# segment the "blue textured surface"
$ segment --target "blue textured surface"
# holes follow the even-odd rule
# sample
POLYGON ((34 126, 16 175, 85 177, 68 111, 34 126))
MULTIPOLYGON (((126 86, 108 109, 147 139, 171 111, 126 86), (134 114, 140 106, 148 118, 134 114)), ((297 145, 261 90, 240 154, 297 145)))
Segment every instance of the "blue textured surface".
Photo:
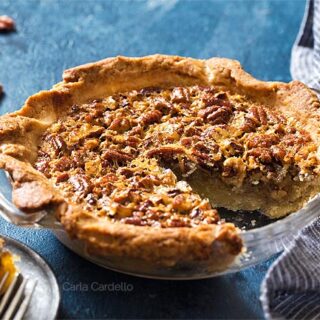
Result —
MULTIPOLYGON (((262 1, 184 1, 169 0, 129 1, 64 1, 50 0, 42 1, 20 0, 16 1, 0 0, 0 14, 10 15, 17 20, 17 33, 0 34, 0 82, 4 84, 6 94, 0 103, 0 113, 12 111, 20 107, 28 96, 40 90, 49 88, 61 79, 61 74, 64 69, 86 62, 120 54, 134 56, 156 53, 176 54, 204 58, 212 56, 222 56, 238 59, 248 71, 257 77, 266 80, 290 80, 289 67, 290 51, 301 21, 305 4, 304 0, 262 1)), ((259 301, 259 288, 270 261, 239 273, 208 280, 185 282, 158 281, 135 278, 102 269, 80 258, 61 245, 49 231, 24 229, 10 225, 0 219, 0 232, 20 240, 34 249, 44 257, 56 274, 61 288, 62 300, 59 317, 64 318, 196 318, 233 319, 264 318, 259 301), (134 289, 129 292, 115 292, 110 285, 109 290, 100 292, 90 287, 92 283, 121 284, 134 289)))

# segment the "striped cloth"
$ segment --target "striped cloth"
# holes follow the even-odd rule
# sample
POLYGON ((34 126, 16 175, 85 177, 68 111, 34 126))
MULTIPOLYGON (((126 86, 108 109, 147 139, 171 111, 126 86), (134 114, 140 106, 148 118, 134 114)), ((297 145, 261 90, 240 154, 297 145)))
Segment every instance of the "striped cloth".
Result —
MULTIPOLYGON (((261 301, 266 319, 312 319, 316 320, 320 319, 320 217, 317 220, 308 226, 298 234, 293 243, 286 247, 283 254, 277 259, 268 271, 261 287, 261 301)), ((291 72, 293 79, 300 80, 313 88, 320 90, 320 0, 308 0, 305 15, 300 31, 292 51, 291 68, 291 72)))

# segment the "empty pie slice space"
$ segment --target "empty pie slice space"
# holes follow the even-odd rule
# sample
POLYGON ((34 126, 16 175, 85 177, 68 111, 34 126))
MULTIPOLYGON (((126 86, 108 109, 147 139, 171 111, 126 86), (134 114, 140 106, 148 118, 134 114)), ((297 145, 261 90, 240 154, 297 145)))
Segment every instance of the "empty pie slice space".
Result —
POLYGON ((70 236, 84 242, 88 253, 104 257, 113 256, 139 259, 165 266, 172 266, 190 262, 210 262, 211 270, 225 270, 244 249, 239 231, 233 224, 220 220, 218 207, 234 210, 258 210, 271 218, 279 218, 298 210, 319 192, 319 102, 316 95, 302 83, 295 81, 288 83, 259 81, 244 71, 237 61, 219 58, 200 60, 175 56, 155 55, 140 58, 115 57, 66 70, 63 75, 63 80, 48 91, 42 91, 30 97, 19 111, 0 117, 0 167, 10 173, 13 187, 12 198, 15 206, 27 213, 51 208, 70 236))

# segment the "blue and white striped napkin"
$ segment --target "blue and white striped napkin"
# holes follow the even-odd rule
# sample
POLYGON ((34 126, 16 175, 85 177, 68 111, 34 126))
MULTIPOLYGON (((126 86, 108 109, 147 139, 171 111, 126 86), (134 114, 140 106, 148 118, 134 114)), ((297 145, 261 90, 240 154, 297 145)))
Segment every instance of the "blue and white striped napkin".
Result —
MULTIPOLYGON (((274 263, 268 271, 261 288, 261 300, 266 319, 312 319, 316 320, 320 319, 320 217, 318 219, 299 233, 291 245, 285 248, 284 252, 274 263)), ((305 15, 299 34, 292 50, 291 65, 291 70, 292 78, 299 80, 311 87, 320 90, 320 0, 308 0, 305 15)))

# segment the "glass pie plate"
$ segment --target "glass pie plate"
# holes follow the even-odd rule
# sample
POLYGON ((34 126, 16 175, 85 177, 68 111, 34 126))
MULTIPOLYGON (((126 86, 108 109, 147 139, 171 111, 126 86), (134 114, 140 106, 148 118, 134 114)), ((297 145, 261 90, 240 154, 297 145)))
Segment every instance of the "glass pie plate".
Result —
POLYGON ((11 202, 11 186, 9 178, 5 172, 0 171, 0 215, 6 220, 18 225, 23 225, 27 227, 40 228, 47 228, 51 230, 59 240, 68 248, 84 258, 96 264, 108 269, 137 276, 149 278, 166 279, 178 280, 179 279, 199 279, 212 277, 239 271, 262 262, 279 252, 294 238, 299 231, 317 217, 319 216, 320 200, 320 194, 312 199, 300 210, 284 218, 277 220, 271 220, 258 212, 233 212, 223 209, 219 210, 220 216, 228 222, 232 222, 241 229, 241 236, 244 242, 245 247, 244 251, 227 270, 218 273, 213 271, 209 263, 202 262, 192 263, 170 267, 161 267, 157 265, 148 263, 142 260, 116 257, 111 256, 102 258, 87 254, 82 241, 70 239, 60 224, 55 220, 53 212, 42 211, 31 214, 26 214, 16 208, 11 202))

